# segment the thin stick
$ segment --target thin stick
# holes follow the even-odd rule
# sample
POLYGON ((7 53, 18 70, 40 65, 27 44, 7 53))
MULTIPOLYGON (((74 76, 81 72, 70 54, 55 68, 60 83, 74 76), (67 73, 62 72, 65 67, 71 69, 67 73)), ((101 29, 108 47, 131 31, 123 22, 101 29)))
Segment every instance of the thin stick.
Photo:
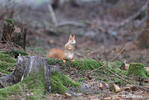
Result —
POLYGON ((132 83, 121 76, 112 71, 105 66, 103 64, 101 67, 105 68, 107 71, 111 72, 111 73, 119 78, 124 81, 128 83, 132 84, 132 83))

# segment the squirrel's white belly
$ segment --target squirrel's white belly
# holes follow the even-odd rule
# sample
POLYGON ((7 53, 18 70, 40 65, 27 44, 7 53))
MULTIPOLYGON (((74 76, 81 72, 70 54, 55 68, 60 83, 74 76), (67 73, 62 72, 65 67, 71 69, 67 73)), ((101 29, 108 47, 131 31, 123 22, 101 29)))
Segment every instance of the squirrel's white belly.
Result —
POLYGON ((72 59, 74 54, 70 52, 67 52, 66 60, 67 59, 72 59))

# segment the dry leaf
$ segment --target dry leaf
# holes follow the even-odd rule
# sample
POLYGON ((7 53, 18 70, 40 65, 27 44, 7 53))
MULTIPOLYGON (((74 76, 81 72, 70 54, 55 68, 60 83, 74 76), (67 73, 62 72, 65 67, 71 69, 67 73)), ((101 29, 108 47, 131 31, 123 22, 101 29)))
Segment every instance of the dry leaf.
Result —
POLYGON ((113 98, 111 97, 106 97, 102 100, 111 100, 113 98))
POLYGON ((101 83, 99 83, 99 88, 102 89, 103 89, 103 84, 101 83))
POLYGON ((149 67, 145 67, 146 71, 149 72, 149 67))
POLYGON ((127 70, 129 69, 129 64, 125 64, 125 65, 124 69, 127 70))
POLYGON ((69 93, 65 93, 65 98, 66 98, 73 96, 69 93))
POLYGON ((116 93, 121 91, 120 87, 118 85, 114 84, 113 83, 114 89, 114 90, 116 93))

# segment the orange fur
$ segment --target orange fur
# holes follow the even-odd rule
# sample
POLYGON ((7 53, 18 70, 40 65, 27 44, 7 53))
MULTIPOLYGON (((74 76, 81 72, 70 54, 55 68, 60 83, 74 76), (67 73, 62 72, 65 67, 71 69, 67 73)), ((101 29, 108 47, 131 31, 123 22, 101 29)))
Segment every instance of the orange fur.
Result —
POLYGON ((47 57, 50 58, 64 59, 65 55, 64 57, 64 50, 58 49, 59 48, 54 48, 50 50, 49 51, 47 57))

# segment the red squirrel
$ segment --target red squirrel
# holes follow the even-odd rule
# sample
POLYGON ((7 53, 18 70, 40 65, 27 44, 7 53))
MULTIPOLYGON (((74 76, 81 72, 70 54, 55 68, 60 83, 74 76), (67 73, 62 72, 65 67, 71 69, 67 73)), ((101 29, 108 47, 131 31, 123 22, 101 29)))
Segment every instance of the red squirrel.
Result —
POLYGON ((65 61, 66 63, 66 59, 67 60, 73 61, 74 59, 74 51, 76 42, 75 37, 75 35, 70 34, 68 42, 65 44, 65 50, 64 50, 57 48, 53 48, 50 50, 49 51, 47 55, 48 58, 53 58, 62 59, 64 63, 65 61))

